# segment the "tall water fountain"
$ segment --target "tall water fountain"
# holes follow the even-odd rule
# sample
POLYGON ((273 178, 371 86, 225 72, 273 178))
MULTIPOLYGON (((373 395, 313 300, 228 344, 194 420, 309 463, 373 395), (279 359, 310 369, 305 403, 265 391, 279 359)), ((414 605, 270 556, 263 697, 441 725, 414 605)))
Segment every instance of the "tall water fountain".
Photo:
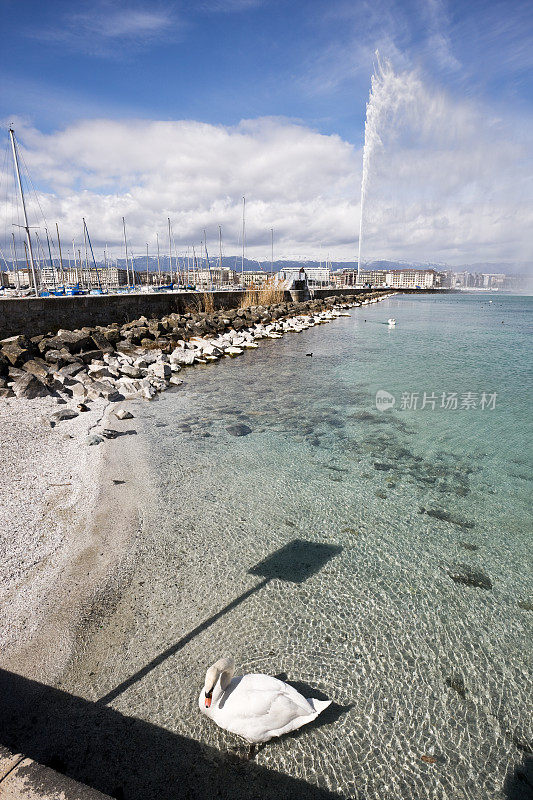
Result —
POLYGON ((360 210, 360 218, 357 271, 360 272, 363 231, 364 209, 368 188, 369 178, 376 152, 382 145, 380 131, 385 118, 391 106, 391 102, 394 96, 393 86, 396 76, 390 62, 386 59, 382 61, 378 51, 376 51, 376 60, 372 77, 369 98, 366 108, 365 131, 363 154, 363 161, 360 210))

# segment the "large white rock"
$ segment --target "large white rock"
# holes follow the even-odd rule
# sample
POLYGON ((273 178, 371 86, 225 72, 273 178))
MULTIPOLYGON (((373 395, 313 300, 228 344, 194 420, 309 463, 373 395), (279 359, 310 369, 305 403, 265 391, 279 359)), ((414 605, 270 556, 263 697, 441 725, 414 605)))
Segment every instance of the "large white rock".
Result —
POLYGON ((194 362, 195 354, 194 350, 177 348, 170 354, 170 361, 182 365, 192 365, 194 362))
POLYGON ((162 361, 158 361, 148 367, 148 373, 158 378, 163 379, 170 378, 172 370, 170 364, 166 363, 162 361))

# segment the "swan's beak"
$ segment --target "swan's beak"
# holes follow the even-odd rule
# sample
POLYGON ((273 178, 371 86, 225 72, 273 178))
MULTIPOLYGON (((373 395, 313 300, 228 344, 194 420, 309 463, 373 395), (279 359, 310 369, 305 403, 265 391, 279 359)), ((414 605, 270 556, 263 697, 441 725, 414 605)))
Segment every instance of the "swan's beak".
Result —
POLYGON ((210 707, 212 700, 212 692, 208 692, 210 693, 205 693, 205 707, 208 708, 210 707))

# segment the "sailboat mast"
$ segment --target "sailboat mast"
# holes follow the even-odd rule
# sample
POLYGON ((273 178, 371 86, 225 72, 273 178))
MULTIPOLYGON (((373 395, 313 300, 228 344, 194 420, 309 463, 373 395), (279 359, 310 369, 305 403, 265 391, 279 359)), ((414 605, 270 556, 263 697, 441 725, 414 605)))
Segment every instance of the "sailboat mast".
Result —
POLYGON ((127 282, 128 290, 130 285, 129 276, 128 252, 127 243, 126 230, 125 223, 125 219, 124 217, 122 218, 123 222, 123 228, 125 248, 126 269, 127 275, 127 282))
POLYGON ((219 226, 219 255, 220 277, 220 281, 221 287, 223 282, 222 279, 222 230, 220 224, 219 226))
POLYGON ((160 253, 159 240, 158 233, 156 234, 157 244, 157 256, 158 276, 159 286, 161 286, 161 279, 160 258, 160 253))
POLYGON ((172 262, 171 241, 171 225, 170 218, 168 218, 168 225, 169 247, 169 260, 170 280, 170 284, 172 284, 172 262))
POLYGON ((245 247, 245 213, 246 201, 245 196, 243 196, 242 217, 242 250, 241 267, 242 281, 244 282, 243 274, 244 272, 245 247))
POLYGON ((30 259, 35 296, 38 296, 38 290, 35 269, 30 231, 29 227, 23 190, 20 173, 17 148, 14 134, 14 130, 10 127, 9 131, 15 168, 16 172, 19 191, 23 212, 26 233, 28 250, 30 259))
POLYGON ((64 272, 61 245, 58 225, 56 221, 56 228, 58 243, 60 266, 61 284, 63 287, 65 282, 64 277, 64 272))
POLYGON ((149 282, 149 246, 147 242, 146 245, 146 282, 148 288, 149 282))
POLYGON ((16 277, 17 289, 20 290, 20 276, 18 268, 17 258, 16 251, 16 244, 15 235, 13 231, 12 233, 13 258, 13 267, 16 271, 16 277))
MULTIPOLYGON (((89 265, 88 260, 87 232, 86 226, 84 217, 82 218, 83 226, 84 245, 85 261, 85 276, 87 283, 87 287, 88 289, 92 288, 92 277, 90 273, 89 265)), ((82 273, 83 276, 83 270, 82 273)))
POLYGON ((270 271, 272 276, 273 272, 274 252, 274 230, 275 229, 271 228, 271 269, 270 271))
POLYGON ((54 267, 52 258, 50 241, 48 229, 45 229, 47 238, 47 243, 49 255, 50 267, 52 271, 52 277, 54 288, 57 288, 55 268, 54 267))

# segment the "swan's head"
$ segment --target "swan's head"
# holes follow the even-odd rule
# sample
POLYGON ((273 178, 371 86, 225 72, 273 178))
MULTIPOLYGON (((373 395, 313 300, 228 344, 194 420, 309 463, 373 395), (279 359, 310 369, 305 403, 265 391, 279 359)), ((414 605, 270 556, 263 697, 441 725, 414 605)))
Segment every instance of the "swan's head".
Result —
POLYGON ((221 689, 224 690, 230 682, 235 670, 235 661, 231 658, 221 658, 207 670, 205 678, 204 689, 204 697, 205 707, 208 708, 211 706, 213 692, 220 676, 220 681, 221 689))

